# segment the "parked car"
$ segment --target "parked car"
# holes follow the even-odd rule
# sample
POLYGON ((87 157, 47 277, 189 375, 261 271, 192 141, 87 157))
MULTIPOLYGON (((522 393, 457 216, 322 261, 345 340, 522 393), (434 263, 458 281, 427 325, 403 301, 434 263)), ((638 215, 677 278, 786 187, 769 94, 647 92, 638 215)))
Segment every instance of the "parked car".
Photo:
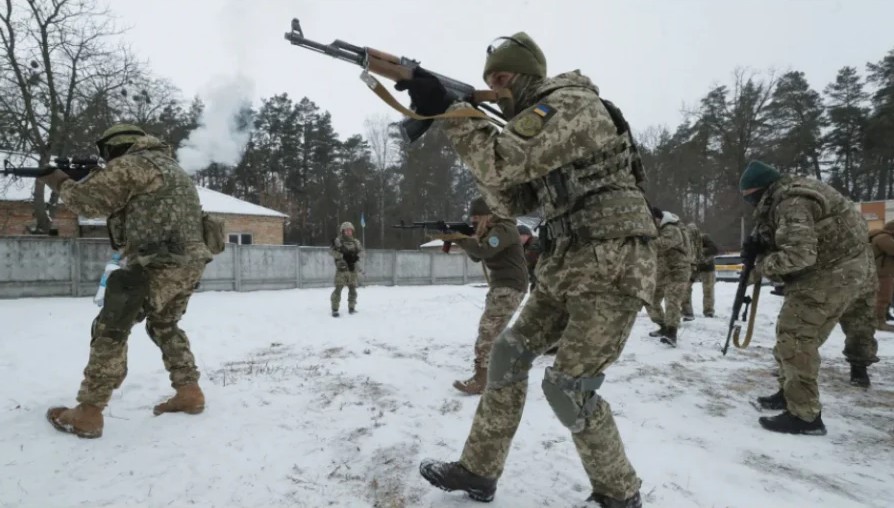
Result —
POLYGON ((716 280, 721 281, 725 281, 738 282, 741 273, 743 269, 743 263, 740 255, 737 253, 735 254, 724 254, 715 256, 714 260, 716 276, 716 280))

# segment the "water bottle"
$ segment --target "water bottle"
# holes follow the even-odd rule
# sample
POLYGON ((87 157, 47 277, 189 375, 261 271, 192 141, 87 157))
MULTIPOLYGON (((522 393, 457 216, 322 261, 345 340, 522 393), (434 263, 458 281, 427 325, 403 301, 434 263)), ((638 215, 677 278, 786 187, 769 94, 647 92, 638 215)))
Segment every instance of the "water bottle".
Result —
POLYGON ((101 278, 99 286, 94 299, 94 303, 100 307, 102 307, 104 303, 104 297, 106 289, 108 277, 114 271, 120 268, 120 263, 122 256, 119 252, 114 252, 110 261, 105 266, 104 272, 101 278))

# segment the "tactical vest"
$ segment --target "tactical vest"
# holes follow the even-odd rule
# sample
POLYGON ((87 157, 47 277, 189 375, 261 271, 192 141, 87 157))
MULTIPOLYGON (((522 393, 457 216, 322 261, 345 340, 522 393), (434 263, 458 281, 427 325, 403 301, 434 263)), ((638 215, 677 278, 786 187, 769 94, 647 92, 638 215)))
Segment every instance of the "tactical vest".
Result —
POLYGON ((801 197, 813 200, 821 207, 820 215, 814 218, 814 226, 818 242, 816 263, 810 270, 820 270, 834 266, 840 262, 853 259, 864 254, 868 235, 868 226, 852 202, 825 183, 802 177, 784 177, 773 186, 778 186, 759 205, 757 212, 758 233, 763 241, 775 248, 775 223, 772 219, 773 209, 779 203, 788 198, 801 197))
POLYGON ((617 135, 603 147, 601 151, 553 170, 545 176, 530 182, 543 209, 547 235, 551 238, 569 235, 585 240, 622 238, 634 236, 655 237, 657 233, 643 193, 638 184, 645 179, 641 161, 629 132, 629 128, 617 108, 606 101, 602 101, 608 110, 617 129, 617 135))
POLYGON ((163 174, 163 186, 156 191, 137 195, 129 201, 124 210, 124 220, 128 263, 135 263, 147 266, 181 265, 200 260, 206 261, 212 259, 203 240, 201 204, 194 184, 186 173, 168 155, 155 151, 142 151, 125 155, 138 158, 148 166, 153 166, 163 174))

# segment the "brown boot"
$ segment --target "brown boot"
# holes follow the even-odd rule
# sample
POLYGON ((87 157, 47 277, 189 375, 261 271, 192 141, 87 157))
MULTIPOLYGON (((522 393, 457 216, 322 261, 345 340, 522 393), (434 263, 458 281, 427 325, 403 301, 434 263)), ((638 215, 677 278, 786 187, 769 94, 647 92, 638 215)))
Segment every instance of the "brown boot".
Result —
POLYGON ((202 391, 197 383, 192 383, 177 388, 175 396, 154 407, 153 412, 156 416, 163 413, 176 412, 184 412, 190 414, 198 414, 203 412, 205 403, 204 396, 202 391))
POLYGON ((487 368, 480 366, 479 362, 476 361, 474 365, 474 373, 472 377, 465 381, 456 380, 453 384, 455 388, 464 393, 472 395, 480 395, 484 390, 487 383, 487 368))
POLYGON ((73 408, 59 407, 50 408, 47 412, 46 416, 48 420, 58 431, 68 433, 74 434, 82 438, 97 438, 101 437, 103 429, 104 421, 102 414, 102 408, 83 403, 73 408))

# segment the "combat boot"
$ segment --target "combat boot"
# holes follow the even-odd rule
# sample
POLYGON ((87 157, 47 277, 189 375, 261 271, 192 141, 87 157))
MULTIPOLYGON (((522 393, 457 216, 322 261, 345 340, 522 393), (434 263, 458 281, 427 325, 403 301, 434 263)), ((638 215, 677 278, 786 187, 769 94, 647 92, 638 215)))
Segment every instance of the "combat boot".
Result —
POLYGON ((860 366, 851 364, 850 383, 854 386, 868 388, 871 384, 870 380, 866 366, 860 366))
POLYGON ((704 317, 708 318, 712 318, 715 317, 715 313, 712 311, 708 311, 704 312, 704 317))
POLYGON ((59 431, 73 434, 82 438, 99 438, 102 434, 104 423, 102 412, 102 408, 95 406, 82 403, 71 409, 64 407, 53 407, 48 410, 46 416, 49 422, 59 431))
POLYGON ((458 462, 445 462, 430 460, 424 460, 420 465, 420 474, 433 485, 448 492, 458 490, 464 491, 474 500, 482 502, 489 502, 493 500, 496 488, 497 480, 483 477, 471 472, 458 462))
POLYGON ((152 412, 157 416, 163 413, 178 412, 183 412, 189 414, 198 414, 203 412, 205 401, 204 396, 202 391, 197 383, 192 383, 180 387, 176 389, 176 393, 173 397, 162 403, 155 406, 152 412))
POLYGON ((665 326, 664 325, 660 325, 659 329, 651 332, 649 332, 649 336, 652 337, 660 337, 664 336, 667 332, 667 330, 665 326))
POLYGON ((820 414, 812 421, 806 421, 799 418, 788 411, 785 411, 777 416, 769 417, 759 417, 759 423, 764 429, 776 432, 794 434, 815 435, 819 436, 826 435, 827 431, 820 414))
POLYGON ((783 390, 781 389, 773 395, 767 396, 762 396, 757 398, 757 402, 761 409, 776 410, 784 410, 788 407, 785 399, 783 390))
POLYGON ((675 347, 677 346, 677 328, 673 327, 665 327, 665 335, 661 336, 660 342, 675 347))
POLYGON ((586 500, 588 504, 592 501, 596 503, 596 505, 602 508, 642 508, 642 501, 639 491, 631 497, 625 500, 619 500, 602 495, 594 493, 586 500))
POLYGON ((355 308, 354 307, 350 307, 349 310, 349 314, 355 314, 357 312, 355 308))
POLYGON ((339 314, 338 310, 332 310, 331 314, 333 318, 334 317, 339 317, 339 314))
POLYGON ((688 321, 693 321, 695 318, 694 314, 684 314, 682 317, 683 321, 690 322, 688 321))
POLYGON ((452 384, 457 390, 470 395, 478 395, 482 393, 486 387, 487 381, 487 368, 481 366, 477 360, 474 364, 474 373, 472 377, 465 381, 456 381, 452 384))

